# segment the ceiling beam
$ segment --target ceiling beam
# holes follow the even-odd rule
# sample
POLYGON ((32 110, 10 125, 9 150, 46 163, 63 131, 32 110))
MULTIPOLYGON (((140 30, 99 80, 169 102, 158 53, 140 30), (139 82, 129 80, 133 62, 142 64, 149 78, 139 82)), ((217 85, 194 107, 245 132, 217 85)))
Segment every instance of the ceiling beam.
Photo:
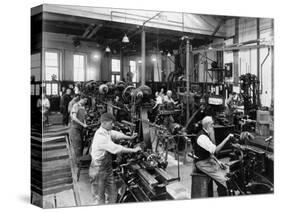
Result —
POLYGON ((219 30, 224 23, 225 23, 225 19, 221 19, 217 25, 214 31, 211 36, 215 36, 215 35, 219 30))
POLYGON ((99 25, 95 27, 87 37, 87 38, 91 38, 102 28, 103 24, 99 24, 99 25))
POLYGON ((255 49, 262 48, 269 48, 273 46, 274 45, 261 44, 263 45, 251 45, 243 46, 231 47, 217 48, 209 49, 205 49, 195 50, 191 52, 195 54, 198 53, 211 52, 222 51, 226 51, 243 50, 255 49))
POLYGON ((87 36, 94 27, 96 25, 89 25, 86 29, 82 36, 84 38, 87 36))

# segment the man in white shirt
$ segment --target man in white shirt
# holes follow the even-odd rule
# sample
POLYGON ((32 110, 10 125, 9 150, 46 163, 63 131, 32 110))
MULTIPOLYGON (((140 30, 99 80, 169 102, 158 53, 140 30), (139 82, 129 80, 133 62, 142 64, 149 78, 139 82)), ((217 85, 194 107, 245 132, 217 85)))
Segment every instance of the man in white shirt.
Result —
POLYGON ((222 148, 233 136, 233 134, 229 134, 217 147, 214 143, 215 142, 214 137, 214 127, 213 129, 214 123, 212 117, 206 116, 202 121, 202 130, 198 133, 196 141, 193 147, 195 155, 199 158, 195 160, 195 164, 198 169, 206 174, 216 181, 215 182, 218 186, 218 192, 219 196, 223 196, 227 195, 227 185, 226 183, 228 179, 226 176, 227 173, 226 166, 213 155, 218 153, 222 148))
POLYGON ((128 136, 120 132, 112 130, 112 124, 115 119, 113 115, 109 113, 105 113, 101 115, 101 126, 96 132, 94 136, 90 153, 92 158, 92 161, 90 166, 89 173, 91 184, 92 193, 94 197, 98 204, 102 204, 106 203, 105 197, 107 194, 107 203, 115 203, 117 198, 117 191, 113 174, 111 154, 126 153, 134 153, 139 151, 142 149, 139 147, 131 148, 127 148, 120 145, 114 143, 113 140, 120 140, 124 139, 131 140, 136 139, 137 133, 132 136, 128 136))
POLYGON ((175 102, 172 98, 172 91, 170 90, 168 90, 166 95, 164 97, 164 102, 169 103, 173 103, 175 105, 179 102, 175 102))
POLYGON ((38 107, 43 116, 42 119, 43 117, 43 122, 47 124, 48 126, 49 122, 48 116, 49 114, 50 103, 49 101, 45 94, 46 93, 42 93, 42 99, 40 98, 38 99, 37 104, 37 109, 38 107))
POLYGON ((162 96, 160 96, 158 92, 155 93, 156 101, 156 102, 153 108, 153 109, 158 108, 156 107, 163 104, 163 100, 162 96))

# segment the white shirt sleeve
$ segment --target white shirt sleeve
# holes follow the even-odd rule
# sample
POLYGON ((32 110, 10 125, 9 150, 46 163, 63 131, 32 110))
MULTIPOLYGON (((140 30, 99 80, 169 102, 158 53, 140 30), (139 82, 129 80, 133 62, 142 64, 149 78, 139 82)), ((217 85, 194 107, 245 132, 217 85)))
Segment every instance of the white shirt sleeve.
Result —
POLYGON ((197 144, 201 147, 206 150, 212 154, 214 154, 216 149, 216 145, 214 145, 210 139, 205 135, 200 135, 197 140, 197 144))
POLYGON ((119 140, 123 138, 124 138, 125 135, 121 132, 115 131, 116 130, 111 130, 110 134, 111 132, 111 138, 114 140, 119 140))
POLYGON ((163 102, 161 97, 159 95, 156 99, 156 104, 162 104, 163 102))
POLYGON ((123 146, 116 144, 115 143, 111 141, 110 137, 101 132, 97 132, 93 139, 93 142, 91 151, 91 155, 94 160, 99 158, 103 156, 105 152, 104 151, 110 152, 112 154, 116 154, 122 152, 123 148, 124 150, 123 146))

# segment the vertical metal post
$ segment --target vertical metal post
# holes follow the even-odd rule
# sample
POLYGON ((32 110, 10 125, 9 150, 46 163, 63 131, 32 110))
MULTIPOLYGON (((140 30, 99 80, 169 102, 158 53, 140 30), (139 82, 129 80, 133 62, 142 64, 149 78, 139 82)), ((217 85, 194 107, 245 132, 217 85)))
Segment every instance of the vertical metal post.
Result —
MULTIPOLYGON (((257 48, 257 77, 258 81, 257 86, 258 87, 257 102, 258 106, 260 106, 260 48, 257 48)), ((257 24, 256 22, 257 28, 257 39, 260 39, 260 21, 258 17, 257 19, 257 24)), ((260 45, 260 41, 257 41, 257 45, 260 45)))
MULTIPOLYGON (((186 92, 189 97, 190 91, 189 89, 190 85, 189 73, 190 71, 190 41, 188 38, 186 41, 186 74, 185 72, 186 78, 186 92)), ((186 122, 188 122, 190 116, 189 111, 189 101, 187 101, 186 108, 186 122)))
POLYGON ((141 36, 141 59, 142 57, 141 62, 142 62, 141 65, 141 85, 145 85, 145 66, 146 68, 145 59, 145 33, 144 28, 143 28, 141 36))
MULTIPOLYGON (((233 73, 234 85, 236 85, 237 86, 239 82, 239 63, 238 65, 239 61, 239 50, 235 50, 234 52, 233 50, 233 73)), ((235 33, 233 41, 233 43, 237 44, 238 42, 239 44, 239 18, 236 18, 235 21, 235 33)))
POLYGON ((121 47, 120 54, 120 74, 121 72, 120 77, 120 81, 124 80, 125 81, 128 79, 125 79, 124 68, 124 62, 123 51, 121 47))
MULTIPOLYGON (((272 46, 271 49, 271 82, 272 80, 271 87, 271 103, 273 108, 274 106, 274 46, 272 46)), ((274 21, 272 18, 272 38, 274 35, 274 21)))

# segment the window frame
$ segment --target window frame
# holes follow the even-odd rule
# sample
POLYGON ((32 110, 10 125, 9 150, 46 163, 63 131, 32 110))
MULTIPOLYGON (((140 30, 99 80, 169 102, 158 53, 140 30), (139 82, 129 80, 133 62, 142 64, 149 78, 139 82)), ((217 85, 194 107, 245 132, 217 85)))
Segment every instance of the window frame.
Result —
MULTIPOLYGON (((43 72, 42 76, 43 82, 42 86, 44 89, 47 96, 58 96, 59 94, 59 82, 62 78, 62 53, 60 50, 54 49, 43 49, 42 54, 42 66, 43 72), (48 80, 46 78, 46 53, 56 53, 58 57, 57 58, 58 65, 56 66, 58 68, 58 73, 56 81, 52 81, 52 79, 48 80), (49 84, 51 88, 51 94, 47 94, 47 90, 46 89, 49 84), (55 91, 53 88, 53 84, 56 84, 57 88, 55 91)), ((55 66, 47 66, 50 67, 55 67, 55 66)))
POLYGON ((121 79, 121 60, 117 58, 111 58, 111 82, 115 84, 117 83, 117 76, 119 76, 119 82, 121 79), (119 62, 119 71, 113 71, 113 60, 118 60, 119 62), (112 77, 114 77, 114 82, 112 81, 112 77))
POLYGON ((73 64, 73 81, 76 82, 82 82, 86 81, 87 77, 87 67, 86 69, 87 61, 87 54, 79 52, 75 53, 73 53, 73 58, 72 56, 73 61, 72 66, 73 64), (74 59, 75 55, 82 56, 84 57, 84 69, 83 80, 81 81, 77 81, 75 78, 75 72, 74 59))
POLYGON ((44 57, 43 59, 44 75, 44 81, 51 81, 51 79, 49 80, 46 79, 46 53, 56 53, 58 57, 57 60, 58 58, 58 66, 47 66, 50 67, 56 67, 58 68, 58 72, 57 79, 55 80, 60 81, 61 79, 61 72, 62 74, 61 68, 62 70, 61 62, 62 58, 61 53, 61 51, 54 49, 45 49, 43 53, 44 57))

